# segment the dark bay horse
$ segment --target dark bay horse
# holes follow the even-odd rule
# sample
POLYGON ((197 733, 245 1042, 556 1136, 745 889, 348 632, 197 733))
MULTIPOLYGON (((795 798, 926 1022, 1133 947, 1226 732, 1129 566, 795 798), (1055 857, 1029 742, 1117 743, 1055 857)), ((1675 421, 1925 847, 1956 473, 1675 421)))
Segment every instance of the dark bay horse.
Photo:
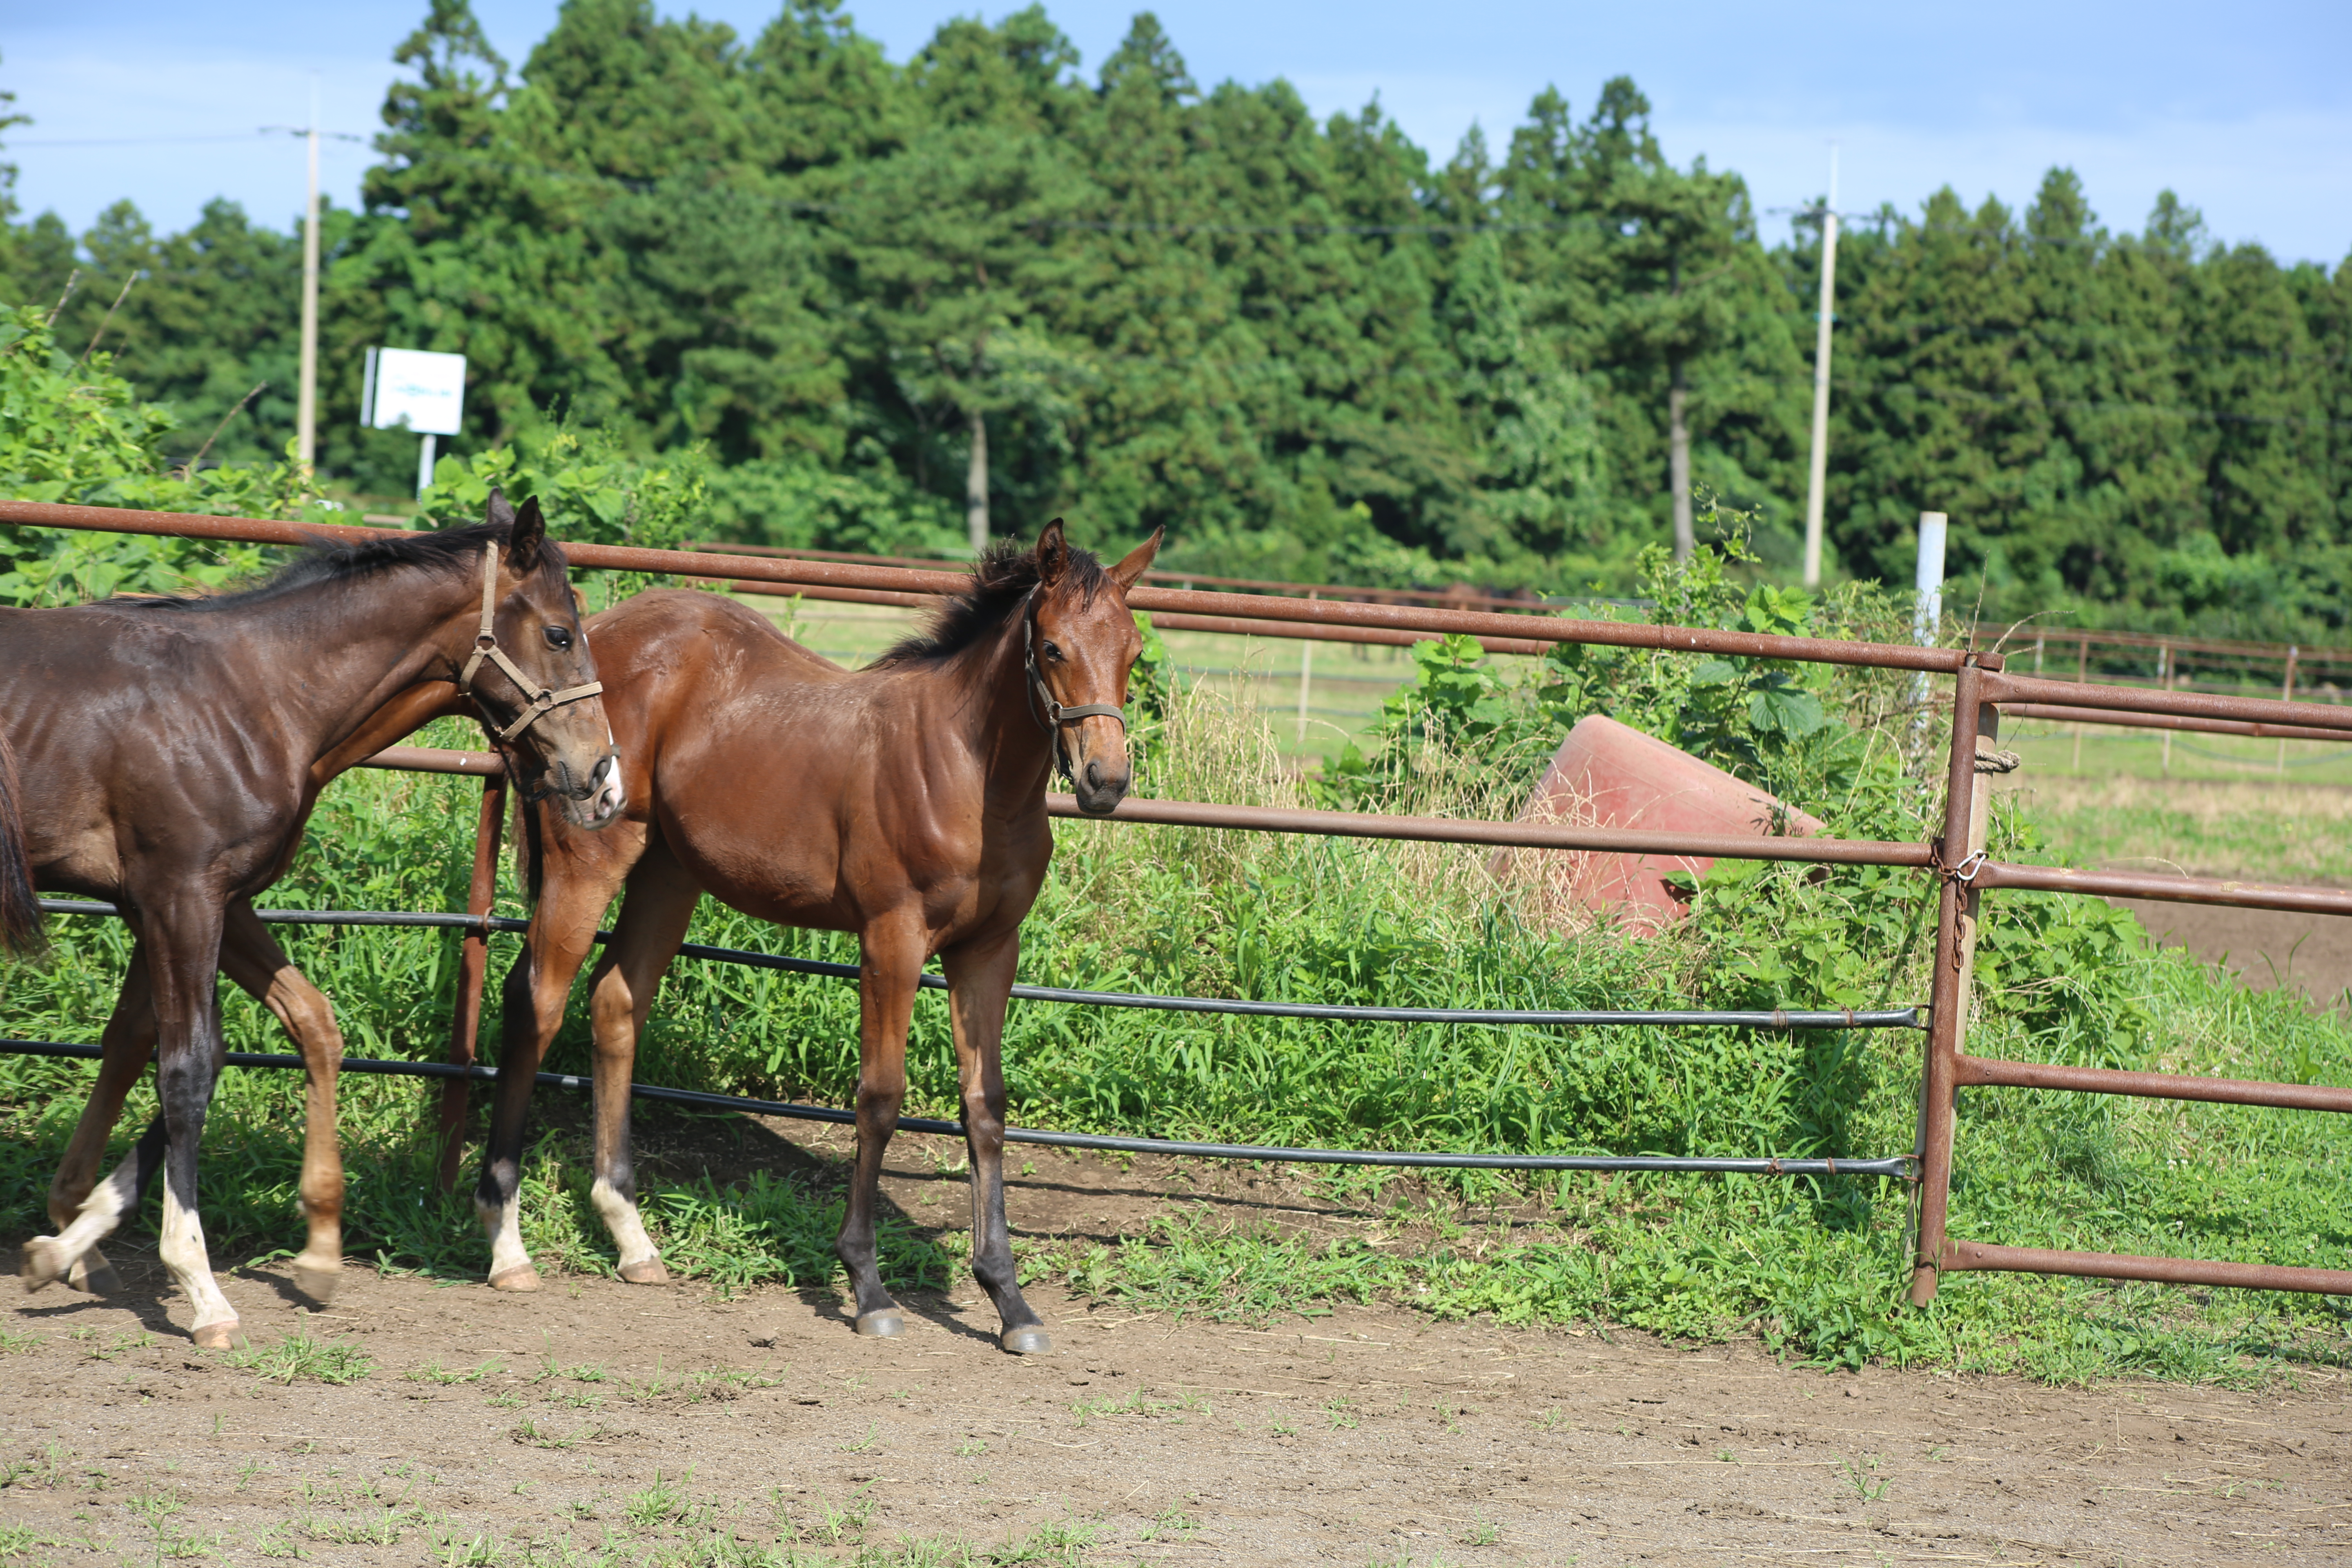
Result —
MULTIPOLYGON (((159 1168, 165 1178, 161 1257, 194 1307, 194 1339, 208 1348, 228 1344, 237 1319, 212 1276, 197 1211, 197 1149, 222 1057, 215 973, 297 1000, 298 975, 253 918, 250 900, 286 870, 323 778, 392 738, 408 693, 446 682, 468 692, 527 784, 560 799, 570 825, 584 831, 612 821, 623 805, 621 775, 563 563, 534 502, 516 512, 496 496, 485 526, 313 550, 257 588, 195 599, 125 599, 66 609, 0 610, 0 940, 20 952, 39 945, 35 889, 110 900, 121 906, 137 942, 101 1068, 58 1185, 79 1160, 91 1173, 152 1042, 162 1112, 121 1166, 87 1194, 60 1236, 28 1242, 21 1265, 29 1289, 66 1275, 119 1221, 159 1168)), ((341 1254, 318 1251, 320 1212, 340 1213, 340 1167, 316 1162, 320 1095, 331 1110, 339 1036, 280 1011, 305 1045, 315 1134, 306 1144, 303 1197, 314 1226, 305 1272, 330 1281, 341 1254)))
POLYGON ((738 602, 692 591, 647 592, 591 620, 630 797, 621 825, 594 837, 541 814, 538 902, 523 953, 508 977, 496 1108, 476 1204, 492 1237, 492 1285, 528 1290, 539 1282, 519 1238, 517 1185, 532 1076, 561 1023, 568 994, 614 893, 628 889, 614 939, 592 979, 595 1100, 593 1200, 618 1245, 624 1279, 654 1283, 667 1278, 637 1213, 629 1144, 629 1090, 637 1036, 702 892, 775 923, 856 932, 863 950, 856 1166, 837 1250, 853 1282, 858 1332, 891 1336, 905 1327, 876 1265, 877 1178, 905 1092, 907 1039, 920 970, 933 952, 944 960, 970 1154, 973 1271, 1000 1310, 1002 1347, 1018 1354, 1050 1349, 1050 1339, 1018 1289, 1006 1227, 1001 1161, 1005 1099, 999 1048, 1023 921, 1042 885, 1053 847, 1044 795, 1058 764, 1087 812, 1108 813, 1130 781, 1121 704, 1140 639, 1124 596, 1157 552, 1158 534, 1109 570, 1067 544, 1057 519, 1028 552, 1003 545, 980 560, 969 589, 946 603, 930 629, 854 673, 807 651, 738 602))

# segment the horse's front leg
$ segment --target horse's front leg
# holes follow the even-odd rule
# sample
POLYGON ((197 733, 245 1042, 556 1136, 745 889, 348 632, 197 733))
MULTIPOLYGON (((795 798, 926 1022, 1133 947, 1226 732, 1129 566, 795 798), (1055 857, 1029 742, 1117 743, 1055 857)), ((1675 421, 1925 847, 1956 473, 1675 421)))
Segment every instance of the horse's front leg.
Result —
POLYGON ((630 873, 622 913, 604 960, 591 980, 591 1004, 594 1067, 594 1142, 592 1199, 616 1246, 618 1272, 628 1283, 660 1284, 670 1279, 644 1225, 637 1204, 631 1149, 631 1100, 635 1054, 659 984, 688 931, 701 889, 657 840, 630 873))
POLYGON ((524 947, 504 984, 502 1036, 491 1119, 474 1205, 491 1244, 488 1284, 505 1291, 536 1291, 541 1283, 520 1237, 520 1171, 529 1104, 541 1062, 562 1026, 572 984, 593 947, 597 925, 643 841, 643 829, 621 823, 608 831, 627 837, 617 854, 580 856, 568 853, 559 840, 543 861, 543 880, 524 947))
POLYGON ((306 1077, 304 1151, 299 1191, 308 1226, 306 1246, 291 1266, 297 1287, 320 1306, 331 1301, 339 1284, 341 1266, 341 1216, 345 1191, 338 1128, 338 1081, 345 1047, 331 1003, 293 964, 257 918, 248 900, 238 899, 229 906, 221 954, 223 973, 272 1012, 297 1045, 306 1077))
POLYGON ((959 1065, 962 1113, 970 1154, 972 1266, 975 1278, 992 1299, 1001 1316, 1001 1348, 1013 1354, 1045 1353, 1052 1350, 1052 1340, 1019 1289, 1005 1215, 1003 1173, 1003 1133, 1006 1100, 1000 1053, 1009 993, 1017 969, 1018 928, 1003 935, 943 950, 943 968, 950 984, 953 1033, 959 1065))
POLYGON ((856 1159, 845 1215, 835 1248, 847 1269, 855 1298, 857 1333, 887 1338, 905 1331, 904 1316, 880 1278, 876 1238, 878 1180, 887 1146, 896 1128, 906 1089, 906 1050, 914 999, 928 943, 927 933, 916 918, 880 922, 863 932, 860 984, 861 1016, 856 1159))

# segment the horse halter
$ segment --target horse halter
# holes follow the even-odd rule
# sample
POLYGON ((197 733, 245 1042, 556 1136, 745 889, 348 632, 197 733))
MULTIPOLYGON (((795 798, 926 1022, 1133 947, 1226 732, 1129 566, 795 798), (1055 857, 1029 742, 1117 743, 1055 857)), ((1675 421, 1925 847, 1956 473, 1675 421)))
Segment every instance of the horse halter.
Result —
MULTIPOLYGON (((472 698, 493 727, 499 721, 472 686, 474 676, 486 658, 504 672, 524 698, 523 710, 511 723, 495 731, 499 743, 511 743, 541 718, 558 707, 600 695, 604 688, 598 680, 558 690, 537 685, 499 647, 494 629, 498 548, 493 543, 485 547, 481 617, 473 652, 459 674, 457 684, 459 691, 472 698)), ((581 634, 585 647, 585 631, 581 634)))
POLYGON ((1039 589, 1033 588, 1024 616, 1024 647, 1030 712, 1051 739, 1055 769, 1066 779, 1073 775, 1060 742, 1060 729, 1092 716, 1110 717, 1118 720, 1124 733, 1129 727, 1121 706, 1102 703, 1066 705, 1056 702, 1043 679, 1034 656, 1037 633, 1034 600, 1039 589))

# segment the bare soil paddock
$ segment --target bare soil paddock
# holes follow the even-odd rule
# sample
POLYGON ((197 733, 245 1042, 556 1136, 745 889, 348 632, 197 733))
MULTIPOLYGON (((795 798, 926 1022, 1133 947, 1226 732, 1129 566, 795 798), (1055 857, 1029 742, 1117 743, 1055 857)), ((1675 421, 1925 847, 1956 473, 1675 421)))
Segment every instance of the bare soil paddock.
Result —
MULTIPOLYGON (((0 1325, 0 1561, 26 1564, 303 1555, 322 1564, 740 1562, 958 1563, 960 1546, 1003 1562, 1205 1563, 2264 1563, 2352 1561, 2352 1415, 2341 1376, 2310 1370, 2260 1394, 2135 1383, 2080 1391, 1912 1371, 1830 1374, 1780 1367, 1752 1345, 1682 1349, 1623 1332, 1441 1323, 1388 1306, 1253 1327, 1144 1315, 1034 1290, 1058 1338, 1055 1355, 1015 1361, 994 1349, 992 1313, 974 1289, 908 1299, 913 1330, 900 1342, 858 1341, 832 1293, 774 1289, 719 1301, 693 1285, 654 1289, 562 1277, 531 1298, 352 1268, 330 1311, 305 1313, 278 1268, 234 1272, 225 1281, 262 1351, 297 1335, 356 1349, 370 1369, 350 1384, 277 1383, 189 1346, 166 1276, 136 1244, 111 1248, 130 1289, 113 1301, 52 1292, 17 1300, 0 1325)), ((1281 1210, 1319 1229, 1349 1222, 1283 1182, 1054 1157, 1012 1194, 1016 1223, 1113 1235, 1177 1197, 1281 1210)), ((894 1157, 890 1197, 908 1211, 961 1199, 961 1180, 894 1157)))

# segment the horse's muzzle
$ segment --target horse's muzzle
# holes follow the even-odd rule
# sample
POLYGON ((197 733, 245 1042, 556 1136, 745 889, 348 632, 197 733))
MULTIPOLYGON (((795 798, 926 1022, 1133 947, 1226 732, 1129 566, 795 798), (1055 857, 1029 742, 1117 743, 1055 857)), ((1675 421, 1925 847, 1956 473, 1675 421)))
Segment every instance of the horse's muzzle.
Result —
POLYGON ((1098 760, 1089 759, 1072 779, 1075 798, 1081 811, 1090 816, 1107 816, 1113 812, 1123 799, 1131 783, 1131 773, 1123 769, 1116 776, 1110 775, 1098 760))
POLYGON ((584 780, 561 759, 551 763, 551 784, 548 793, 563 800, 565 815, 574 826, 593 830, 603 828, 617 818, 627 801, 616 754, 609 751, 600 757, 584 780))

